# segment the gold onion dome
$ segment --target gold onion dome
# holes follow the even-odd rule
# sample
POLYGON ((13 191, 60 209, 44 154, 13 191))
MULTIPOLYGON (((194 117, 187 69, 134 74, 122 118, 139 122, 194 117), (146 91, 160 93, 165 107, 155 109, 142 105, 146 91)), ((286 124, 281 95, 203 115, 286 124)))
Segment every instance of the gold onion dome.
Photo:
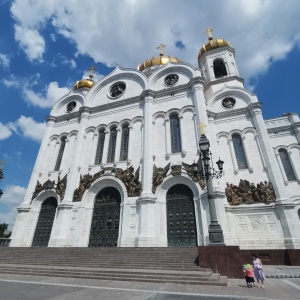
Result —
POLYGON ((160 50, 160 55, 156 57, 154 57, 150 59, 145 60, 142 64, 139 64, 137 69, 140 71, 142 71, 148 68, 155 66, 163 65, 168 63, 169 61, 174 62, 183 62, 177 58, 169 56, 163 55, 162 50, 165 45, 160 44, 160 46, 156 48, 160 50))
POLYGON ((202 47, 199 52, 198 59, 202 56, 204 52, 218 48, 226 46, 230 46, 230 43, 227 41, 223 39, 213 39, 212 35, 211 34, 213 30, 212 28, 208 28, 204 33, 208 34, 208 42, 204 45, 202 47))
POLYGON ((95 69, 95 66, 94 66, 88 70, 90 70, 89 78, 87 79, 83 79, 76 82, 73 88, 73 90, 76 90, 82 88, 88 88, 88 89, 92 88, 95 83, 92 79, 93 77, 93 73, 95 69))

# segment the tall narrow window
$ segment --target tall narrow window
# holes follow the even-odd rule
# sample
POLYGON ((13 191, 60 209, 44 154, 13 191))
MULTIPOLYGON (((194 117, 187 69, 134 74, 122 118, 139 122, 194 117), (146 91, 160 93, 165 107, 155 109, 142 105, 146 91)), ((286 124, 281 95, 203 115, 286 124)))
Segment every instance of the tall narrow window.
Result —
POLYGON ((115 127, 110 130, 110 137, 108 153, 107 162, 114 162, 115 156, 116 143, 117 133, 116 127, 115 127))
POLYGON ((281 161, 288 181, 292 181, 297 179, 296 178, 290 161, 288 155, 287 151, 284 149, 279 149, 278 152, 280 156, 281 161))
POLYGON ((104 147, 105 137, 105 133, 104 129, 100 131, 99 132, 99 136, 97 146, 95 162, 95 165, 101 164, 102 162, 103 151, 104 147))
POLYGON ((233 134, 232 137, 233 144, 235 152, 237 162, 239 170, 240 169, 247 169, 248 167, 244 150, 241 137, 239 134, 233 134))
POLYGON ((171 147, 172 153, 177 153, 181 152, 181 142, 180 131, 180 127, 178 115, 172 115, 170 118, 171 139, 171 147))
POLYGON ((59 151, 58 156, 55 167, 54 171, 58 171, 61 165, 63 155, 66 143, 66 137, 62 137, 61 140, 60 148, 59 151))
POLYGON ((224 76, 228 75, 227 74, 227 72, 226 67, 223 60, 221 59, 216 59, 213 63, 213 67, 214 73, 216 78, 224 76))
POLYGON ((120 159, 122 161, 124 161, 128 159, 128 155, 129 137, 129 129, 128 125, 126 125, 122 127, 122 138, 121 142, 120 159))

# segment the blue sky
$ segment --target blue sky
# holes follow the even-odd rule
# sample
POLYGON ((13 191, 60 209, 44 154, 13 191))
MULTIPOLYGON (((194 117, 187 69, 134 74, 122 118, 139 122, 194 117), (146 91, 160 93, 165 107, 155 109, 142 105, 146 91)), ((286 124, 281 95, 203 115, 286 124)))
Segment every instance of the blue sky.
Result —
POLYGON ((300 4, 298 0, 281 1, 277 0, 217 0, 213 1, 195 0, 91 0, 82 5, 82 1, 74 0, 63 2, 56 0, 0 0, 0 86, 1 90, 0 133, 0 161, 5 160, 4 178, 0 184, 4 194, 0 200, 0 223, 5 222, 12 227, 16 213, 16 208, 22 201, 28 184, 45 126, 44 121, 55 101, 72 89, 75 82, 88 76, 88 70, 92 65, 96 65, 95 81, 112 71, 117 64, 123 67, 134 68, 145 60, 158 54, 157 46, 163 42, 166 46, 163 53, 176 57, 197 67, 198 51, 208 38, 202 32, 208 27, 214 27, 213 37, 227 39, 236 50, 236 59, 241 77, 245 79, 246 87, 255 92, 264 106, 263 113, 265 118, 277 117, 287 112, 300 112, 298 88, 299 84, 300 54, 299 48, 300 42, 300 4))

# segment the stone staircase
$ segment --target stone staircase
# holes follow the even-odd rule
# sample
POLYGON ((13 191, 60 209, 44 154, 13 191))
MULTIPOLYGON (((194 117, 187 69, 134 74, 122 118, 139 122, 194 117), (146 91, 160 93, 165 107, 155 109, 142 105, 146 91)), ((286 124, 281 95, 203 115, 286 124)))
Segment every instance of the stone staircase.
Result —
POLYGON ((148 282, 171 283, 206 285, 227 285, 227 277, 221 276, 209 269, 200 268, 197 264, 197 247, 181 248, 70 248, 18 248, 2 247, 0 253, 0 273, 45 276, 109 280, 135 281, 148 282))

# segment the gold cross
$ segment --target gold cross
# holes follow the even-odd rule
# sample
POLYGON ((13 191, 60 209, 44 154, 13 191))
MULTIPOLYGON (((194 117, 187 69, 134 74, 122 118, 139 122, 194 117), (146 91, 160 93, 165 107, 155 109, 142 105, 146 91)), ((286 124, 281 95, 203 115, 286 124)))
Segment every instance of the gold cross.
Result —
POLYGON ((201 135, 205 135, 204 129, 206 126, 204 123, 200 122, 200 125, 197 127, 200 128, 201 135))
POLYGON ((204 32, 204 34, 207 34, 209 38, 209 39, 213 39, 212 34, 212 32, 215 30, 212 28, 207 28, 204 32))
POLYGON ((92 78, 93 76, 94 71, 96 67, 94 66, 92 66, 89 70, 90 72, 89 77, 92 78))
POLYGON ((160 54, 162 57, 163 53, 162 51, 165 46, 166 45, 161 44, 156 48, 160 50, 160 54))

